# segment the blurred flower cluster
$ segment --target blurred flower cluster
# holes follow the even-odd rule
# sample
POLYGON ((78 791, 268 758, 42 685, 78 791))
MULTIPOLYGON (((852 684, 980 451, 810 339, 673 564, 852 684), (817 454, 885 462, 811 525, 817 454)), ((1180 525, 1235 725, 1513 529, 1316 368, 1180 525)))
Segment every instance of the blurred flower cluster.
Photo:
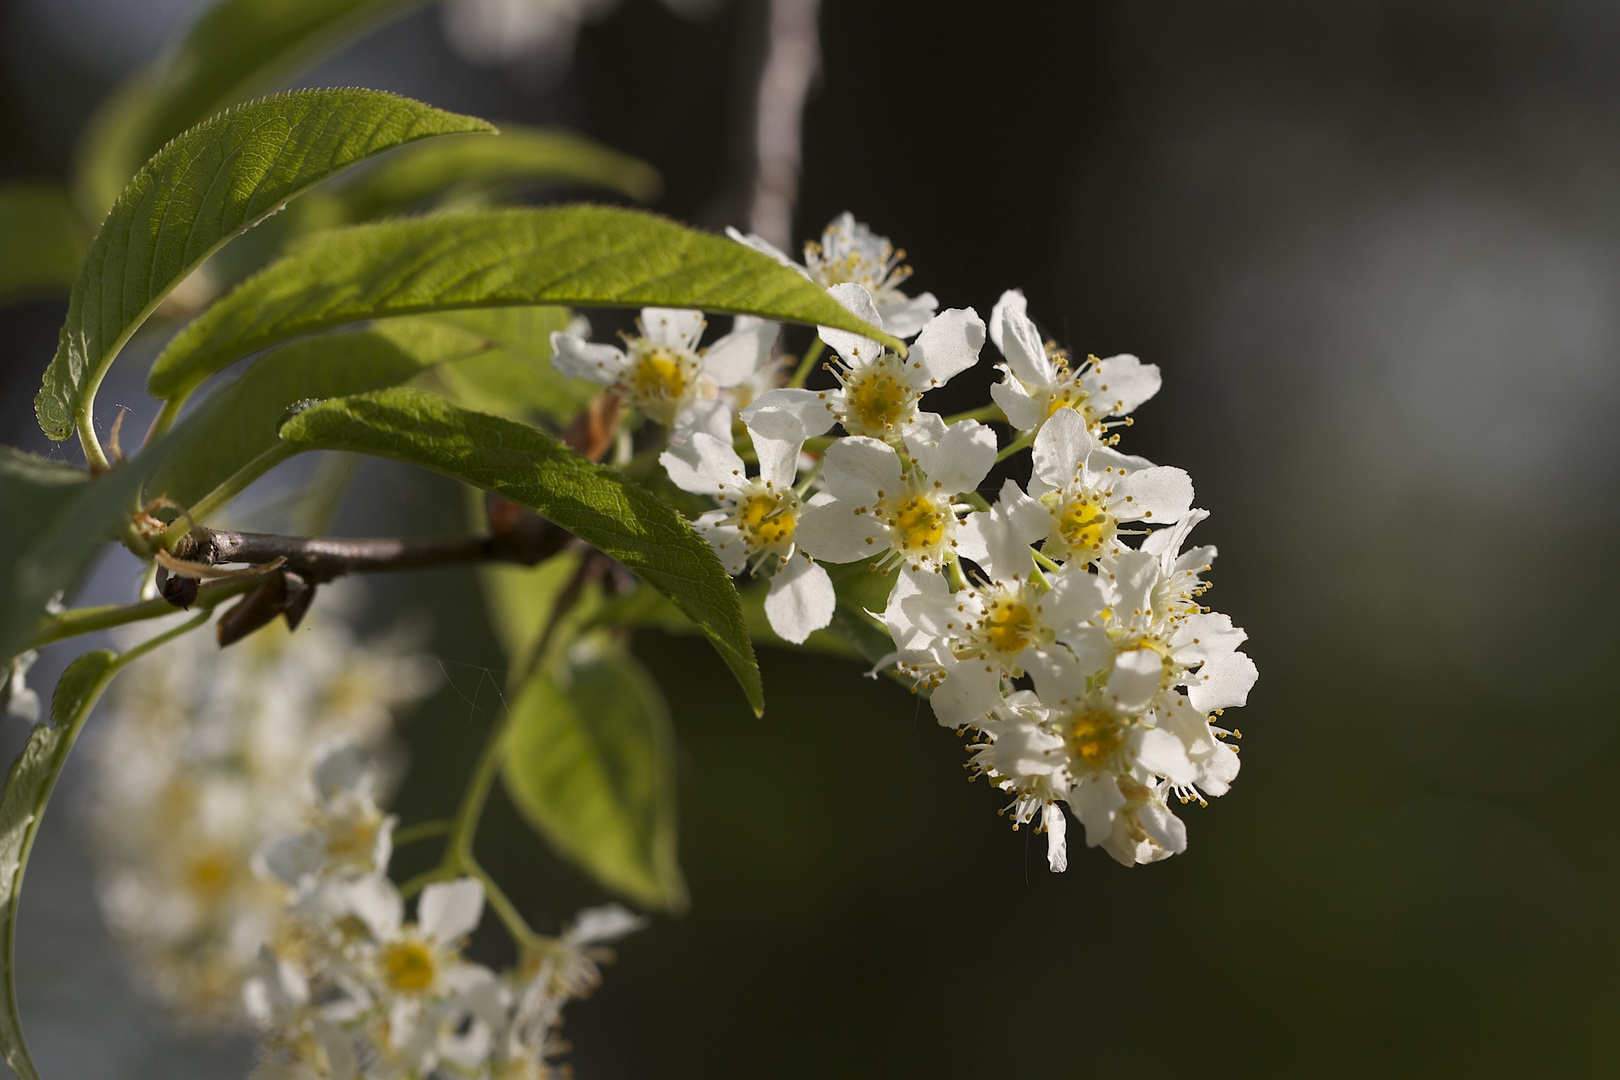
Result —
POLYGON ((404 898, 386 875, 393 822, 376 804, 376 772, 356 746, 332 743, 314 767, 317 804, 306 828, 272 840, 258 852, 258 870, 283 898, 283 907, 243 994, 248 1010, 267 1038, 255 1080, 464 1077, 492 1080, 535 1080, 555 1074, 549 1060, 565 1048, 555 1035, 564 1003, 589 993, 601 980, 598 964, 609 957, 599 946, 641 927, 642 920, 616 905, 587 910, 560 937, 526 940, 517 967, 501 974, 461 956, 462 943, 478 924, 484 908, 484 887, 471 877, 431 883, 422 888, 415 921, 406 920, 404 898))
POLYGON ((1013 797, 1005 813, 1048 834, 1051 869, 1067 865, 1065 803, 1087 837, 1127 866, 1183 851, 1186 829, 1168 805, 1223 794, 1239 769, 1221 712, 1244 703, 1257 671, 1239 648, 1246 634, 1198 602, 1215 549, 1187 545, 1189 531, 1202 519, 1186 472, 1126 454, 1117 446, 1134 410, 1160 389, 1160 371, 1128 355, 1077 361, 1041 336, 1019 291, 1004 292, 987 325, 972 308, 940 310, 932 294, 906 295, 903 253, 845 213, 806 249, 802 265, 753 235, 733 237, 799 270, 864 320, 910 342, 903 356, 862 335, 827 327, 794 372, 774 357, 777 326, 739 317, 730 333, 701 348, 706 323, 699 312, 648 308, 621 348, 564 332, 552 336, 557 370, 612 388, 643 415, 669 428, 669 447, 659 458, 670 482, 718 504, 695 521, 731 572, 770 575, 765 612, 779 636, 796 644, 830 623, 840 600, 825 564, 862 564, 890 582, 882 612, 870 612, 890 633, 895 651, 883 662, 928 692, 939 723, 972 734, 970 768, 1013 797), (949 419, 923 408, 924 397, 977 365, 987 335, 1001 356, 992 404, 949 419), (813 390, 803 385, 824 346, 835 385, 813 390), (1026 483, 1018 482, 1008 461, 1031 449, 1026 483))
POLYGON ((386 750, 392 714, 431 690, 438 670, 400 640, 360 643, 339 620, 333 603, 292 633, 278 622, 231 649, 221 650, 204 635, 184 635, 158 655, 137 661, 116 685, 94 742, 88 818, 99 859, 99 897, 112 928, 157 993, 176 1015, 194 1022, 242 1023, 241 990, 256 957, 277 922, 286 891, 252 872, 253 855, 269 838, 297 827, 319 810, 307 779, 320 746, 334 738, 386 750))

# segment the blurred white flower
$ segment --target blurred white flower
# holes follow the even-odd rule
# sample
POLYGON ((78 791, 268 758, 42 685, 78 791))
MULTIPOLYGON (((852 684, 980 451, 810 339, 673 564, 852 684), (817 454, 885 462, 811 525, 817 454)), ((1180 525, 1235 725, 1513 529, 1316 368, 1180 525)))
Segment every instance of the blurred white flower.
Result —
POLYGON ((365 862, 384 854, 390 821, 341 791, 315 792, 308 779, 313 765, 345 744, 378 745, 386 736, 393 712, 422 696, 435 684, 436 668, 397 642, 358 643, 327 606, 291 634, 278 622, 230 649, 220 650, 206 634, 187 635, 133 664, 114 687, 90 748, 94 775, 87 817, 99 863, 98 894, 109 923, 147 983, 177 1015, 195 1023, 241 1023, 241 988, 263 945, 272 939, 289 886, 253 873, 254 854, 277 835, 315 828, 325 844, 365 862))

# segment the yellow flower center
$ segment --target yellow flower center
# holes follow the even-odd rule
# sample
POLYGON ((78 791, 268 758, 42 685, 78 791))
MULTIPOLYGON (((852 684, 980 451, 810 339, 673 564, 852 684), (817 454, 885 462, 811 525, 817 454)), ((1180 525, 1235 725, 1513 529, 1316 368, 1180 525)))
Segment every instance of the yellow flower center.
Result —
POLYGON ((1113 518, 1100 505, 1089 498, 1083 497, 1066 505, 1059 516, 1058 530, 1070 553, 1081 553, 1100 554, 1103 544, 1112 534, 1114 526, 1113 518))
POLYGON ((738 515, 738 524, 753 548, 765 548, 792 541, 796 527, 796 515, 788 500, 780 496, 766 493, 751 495, 744 503, 738 515))
POLYGON ((918 551, 936 547, 944 537, 947 511, 925 496, 914 496, 901 505, 892 524, 901 534, 901 548, 906 551, 918 551))
POLYGON ((627 389, 636 406, 662 422, 668 422, 673 415, 673 407, 686 398, 696 371, 696 364, 687 356, 675 350, 661 346, 648 346, 635 351, 634 363, 629 377, 627 389))
POLYGON ((1012 600, 999 599, 991 605, 983 627, 983 636, 993 648, 1002 653, 1013 654, 1020 652, 1034 642, 1039 629, 1037 622, 1033 614, 1026 605, 1012 600))
POLYGON ((225 852, 211 849, 193 858, 186 869, 186 880, 195 892, 206 899, 214 899, 227 890, 236 875, 234 863, 225 852))
POLYGON ((847 407, 846 426, 858 434, 867 434, 883 437, 895 434, 906 419, 917 396, 916 391, 901 378, 895 357, 885 356, 881 362, 851 371, 845 382, 847 407))
POLYGON ((329 856, 340 859, 354 857, 371 853, 377 830, 372 822, 363 818, 349 821, 332 823, 326 830, 326 851, 329 856))
POLYGON ((1085 407, 1089 394, 1075 381, 1064 379, 1053 388, 1047 408, 1047 416, 1050 417, 1065 408, 1076 409, 1089 422, 1090 418, 1085 407))
POLYGON ((1124 740, 1122 726, 1116 718, 1104 712, 1086 711, 1074 715, 1069 722, 1067 740, 1071 753, 1085 765, 1093 768, 1103 766, 1120 750, 1124 740))
POLYGON ((432 984, 435 974, 435 965, 433 955, 423 943, 412 941, 404 941, 389 945, 384 951, 381 959, 384 975, 389 985, 396 990, 404 992, 420 991, 432 984))

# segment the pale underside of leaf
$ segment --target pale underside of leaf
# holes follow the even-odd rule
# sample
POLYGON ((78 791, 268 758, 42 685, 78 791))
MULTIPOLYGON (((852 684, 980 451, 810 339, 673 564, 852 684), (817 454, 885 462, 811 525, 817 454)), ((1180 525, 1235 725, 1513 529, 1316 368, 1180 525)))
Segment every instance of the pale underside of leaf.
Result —
POLYGON ((92 241, 70 295, 69 309, 58 347, 35 403, 41 427, 54 439, 68 438, 118 350, 172 288, 224 243, 266 217, 313 184, 384 150, 431 136, 494 130, 482 121, 445 112, 392 94, 362 90, 293 91, 240 106, 192 128, 168 144, 138 173, 120 197, 92 241))
POLYGON ((595 206, 567 206, 558 208, 487 210, 358 226, 315 236, 234 290, 180 332, 154 364, 147 386, 157 397, 182 398, 212 374, 254 352, 287 339, 362 320, 450 309, 543 304, 613 307, 669 306, 836 327, 871 336, 902 352, 905 345, 860 320, 802 275, 747 247, 641 211, 595 206))
POLYGON ((711 548, 672 507, 611 469, 584 460, 549 435, 525 425, 461 409, 432 395, 404 387, 316 403, 288 420, 280 430, 285 441, 304 448, 346 450, 392 458, 437 471, 526 506, 614 558, 670 599, 701 628, 738 680, 757 714, 764 707, 759 674, 735 587, 711 548))

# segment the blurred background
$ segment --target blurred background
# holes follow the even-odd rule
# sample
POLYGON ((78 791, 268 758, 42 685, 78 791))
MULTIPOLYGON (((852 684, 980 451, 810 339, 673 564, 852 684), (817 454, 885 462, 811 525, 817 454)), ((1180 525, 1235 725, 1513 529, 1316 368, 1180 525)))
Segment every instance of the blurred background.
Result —
MULTIPOLYGON (((823 74, 807 105, 797 240, 848 208, 907 250, 918 288, 986 315, 1003 288, 1022 287, 1042 328, 1078 353, 1134 352, 1163 369, 1166 385, 1126 437, 1130 450, 1189 470, 1212 517, 1198 536, 1221 547, 1207 602, 1247 628, 1262 677, 1242 715, 1244 771, 1229 797, 1187 813, 1191 849, 1170 862, 1125 870, 1097 851, 1076 851, 1066 875, 1047 874, 1042 840, 1006 828, 997 794, 964 782, 962 745, 914 697, 843 662, 769 650, 762 656, 770 711, 755 721, 706 644, 647 632, 636 647, 668 692, 680 741, 681 846, 693 906, 624 942, 600 992, 567 1013, 580 1078, 957 1075, 1151 1069, 1214 1076, 1608 1076, 1620 1041, 1620 840, 1601 771, 1616 749, 1611 658, 1620 645, 1614 553, 1620 390, 1620 8, 1593 0, 1342 0, 1338 4, 823 0, 823 74)), ((673 10, 656 0, 628 0, 580 28, 575 46, 495 62, 450 44, 436 10, 404 17, 324 63, 300 83, 378 86, 493 119, 565 124, 656 165, 666 180, 660 211, 714 228, 747 220, 752 102, 766 34, 763 0, 673 10)), ((91 894, 91 866, 74 813, 56 811, 37 849, 21 920, 23 1009, 46 1076, 202 1078, 245 1074, 250 1046, 167 1031, 116 962, 91 894)), ((194 15, 198 0, 8 0, 0 17, 0 179, 64 176, 77 132, 98 98, 194 15)), ((444 759, 446 779, 409 778, 398 804, 407 821, 449 809, 494 708, 501 661, 465 573, 382 583, 375 621, 427 615, 448 681, 404 726, 415 756, 444 759)), ((532 839, 498 795, 488 815, 492 867, 546 929, 601 894, 532 839)), ((45 300, 0 311, 0 440, 43 450, 30 405, 66 305, 45 300)), ((462 503, 444 484, 381 466, 339 531, 454 532, 462 503)), ((103 397, 150 416, 137 363, 103 397)), ((129 567, 109 566, 86 589, 127 595, 129 567)))

